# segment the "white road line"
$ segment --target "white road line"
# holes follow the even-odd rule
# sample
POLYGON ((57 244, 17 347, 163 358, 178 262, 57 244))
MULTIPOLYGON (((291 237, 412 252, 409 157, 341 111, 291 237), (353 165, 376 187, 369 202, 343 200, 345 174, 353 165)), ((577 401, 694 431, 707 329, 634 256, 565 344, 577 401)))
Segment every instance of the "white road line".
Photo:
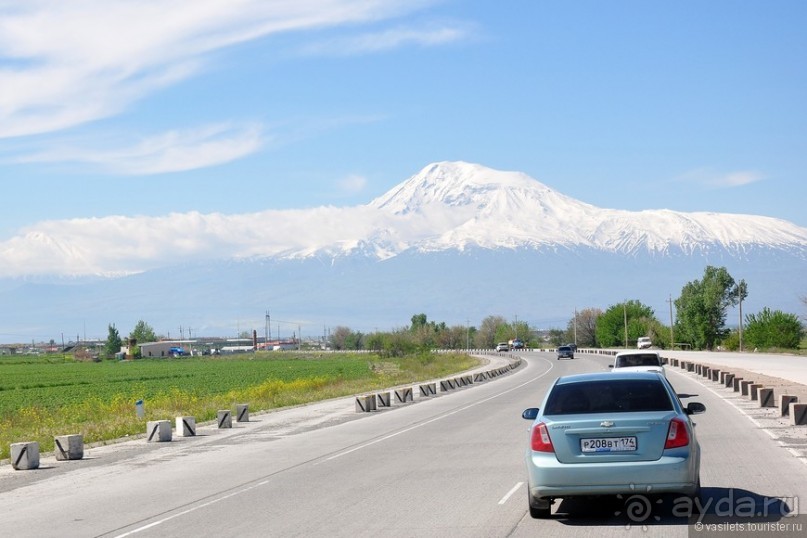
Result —
POLYGON ((506 503, 512 495, 522 487, 524 483, 522 482, 518 482, 497 504, 502 505, 506 503))
MULTIPOLYGON (((261 487, 269 483, 268 479, 258 483, 245 487, 209 501, 184 510, 121 534, 115 536, 114 538, 124 538, 155 527, 164 523, 227 499, 250 491, 256 488, 261 487)), ((354 448, 350 450, 336 454, 326 460, 331 460, 377 443, 415 429, 419 427, 452 415, 459 412, 496 398, 527 385, 544 376, 550 372, 554 367, 553 362, 547 361, 550 366, 549 370, 538 376, 522 384, 485 399, 420 424, 354 448)), ((502 501, 506 501, 511 492, 502 501)), ((519 486, 517 485, 512 491, 515 491, 519 486)))

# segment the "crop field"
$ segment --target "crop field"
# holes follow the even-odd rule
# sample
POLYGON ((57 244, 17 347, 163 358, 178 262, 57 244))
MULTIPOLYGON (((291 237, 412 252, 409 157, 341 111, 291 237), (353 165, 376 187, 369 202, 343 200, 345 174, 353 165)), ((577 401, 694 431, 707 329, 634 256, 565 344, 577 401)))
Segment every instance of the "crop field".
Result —
POLYGON ((60 357, 0 357, 0 460, 9 458, 10 443, 38 441, 42 452, 52 452, 55 436, 82 433, 86 445, 145 433, 145 421, 169 419, 179 416, 194 416, 199 423, 214 420, 219 409, 234 409, 236 404, 247 403, 253 412, 347 395, 444 376, 474 367, 479 361, 463 354, 424 354, 401 358, 383 358, 370 354, 308 354, 271 352, 218 357, 147 359, 132 361, 77 362, 60 357), (137 419, 135 404, 139 399, 144 401, 145 419, 137 419))

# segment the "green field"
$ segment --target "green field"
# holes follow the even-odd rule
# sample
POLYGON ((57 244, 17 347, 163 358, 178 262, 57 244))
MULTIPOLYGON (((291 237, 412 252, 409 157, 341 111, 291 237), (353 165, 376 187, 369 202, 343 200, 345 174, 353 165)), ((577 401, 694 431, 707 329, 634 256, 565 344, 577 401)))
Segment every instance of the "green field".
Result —
POLYGON ((177 416, 194 416, 198 422, 213 420, 220 409, 234 409, 236 404, 247 403, 251 411, 265 410, 358 393, 445 376, 474 367, 480 362, 464 354, 424 354, 401 358, 384 358, 371 354, 306 354, 273 352, 229 356, 123 361, 77 362, 60 357, 0 357, 0 460, 9 458, 10 443, 38 441, 42 452, 53 451, 54 436, 81 433, 88 444, 145 433, 144 421, 172 419, 177 416), (135 412, 135 403, 144 400, 145 419, 138 419, 135 412))

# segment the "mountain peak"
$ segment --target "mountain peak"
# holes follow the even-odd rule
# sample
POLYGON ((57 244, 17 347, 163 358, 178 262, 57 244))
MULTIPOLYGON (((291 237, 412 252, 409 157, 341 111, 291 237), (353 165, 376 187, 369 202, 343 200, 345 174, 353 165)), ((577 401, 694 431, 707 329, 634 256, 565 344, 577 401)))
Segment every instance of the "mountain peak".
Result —
POLYGON ((481 165, 459 161, 455 162, 444 161, 428 165, 419 172, 383 195, 370 202, 369 206, 401 215, 422 211, 431 206, 450 207, 468 207, 480 210, 490 206, 500 193, 516 193, 516 199, 521 198, 528 193, 538 194, 542 192, 552 192, 549 188, 523 173, 494 170, 481 165))

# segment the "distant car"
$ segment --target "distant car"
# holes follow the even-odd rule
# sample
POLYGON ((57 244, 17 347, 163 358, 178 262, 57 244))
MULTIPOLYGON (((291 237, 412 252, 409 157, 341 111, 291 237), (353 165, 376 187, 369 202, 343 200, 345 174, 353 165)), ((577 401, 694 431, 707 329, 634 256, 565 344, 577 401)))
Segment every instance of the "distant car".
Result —
POLYGON ((529 511, 532 518, 545 518, 551 516, 551 506, 556 499, 605 495, 636 495, 638 483, 642 490, 658 494, 676 494, 688 497, 692 508, 697 510, 700 491, 700 449, 690 415, 705 412, 705 405, 691 401, 685 408, 666 378, 649 372, 622 373, 617 371, 572 375, 558 378, 549 390, 540 408, 528 408, 522 414, 522 418, 533 421, 525 456, 527 474, 529 511))
POLYGON ((497 344, 496 349, 497 352, 508 352, 510 349, 509 343, 505 342, 502 342, 497 344))
POLYGON ((577 351, 577 345, 573 343, 568 343, 570 344, 565 344, 569 347, 575 352, 577 351))
POLYGON ((636 350, 634 351, 625 351, 617 353, 614 359, 614 363, 610 366, 615 371, 627 372, 648 371, 654 372, 662 375, 666 377, 666 373, 664 369, 663 362, 658 352, 645 350, 636 350))
POLYGON ((574 359, 574 352, 571 346, 564 345, 557 348, 557 359, 559 360, 562 358, 574 359))
POLYGON ((524 349, 525 345, 523 341, 519 339, 514 339, 512 342, 512 349, 524 349))
POLYGON ((637 341, 637 349, 646 349, 651 347, 652 346, 652 342, 650 338, 648 337, 639 337, 637 341))

